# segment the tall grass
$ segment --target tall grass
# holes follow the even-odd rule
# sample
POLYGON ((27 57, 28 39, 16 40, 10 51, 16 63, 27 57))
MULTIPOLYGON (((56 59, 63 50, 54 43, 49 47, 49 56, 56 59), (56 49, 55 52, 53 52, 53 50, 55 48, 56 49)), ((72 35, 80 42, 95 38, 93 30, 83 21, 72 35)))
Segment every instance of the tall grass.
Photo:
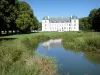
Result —
POLYGON ((80 34, 78 31, 77 33, 73 33, 67 34, 69 33, 64 34, 67 36, 64 36, 62 44, 63 44, 64 48, 68 49, 72 49, 84 51, 88 51, 91 52, 89 51, 96 52, 100 52, 100 34, 96 32, 86 32, 88 33, 84 32, 80 32, 80 34))
MULTIPOLYGON (((20 39, 13 40, 3 41, 0 42, 0 75, 55 75, 56 73, 56 67, 53 60, 52 59, 52 58, 44 56, 40 55, 42 56, 39 56, 35 55, 35 49, 37 46, 40 38, 37 37, 29 39, 28 38, 20 39)), ((43 37, 41 38, 42 40, 43 38, 43 37)))
POLYGON ((88 46, 92 46, 98 48, 96 49, 100 49, 100 36, 95 36, 93 37, 94 36, 85 38, 85 41, 88 46))

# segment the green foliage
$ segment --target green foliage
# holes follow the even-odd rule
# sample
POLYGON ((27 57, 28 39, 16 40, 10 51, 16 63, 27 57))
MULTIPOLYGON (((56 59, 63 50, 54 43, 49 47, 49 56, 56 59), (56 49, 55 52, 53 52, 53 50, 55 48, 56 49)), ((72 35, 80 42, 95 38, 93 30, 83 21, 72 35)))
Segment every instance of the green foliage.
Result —
POLYGON ((33 19, 34 27, 32 27, 32 29, 37 30, 38 30, 40 26, 39 22, 35 16, 34 17, 33 19))
POLYGON ((18 15, 16 20, 16 24, 17 26, 21 32, 30 32, 30 28, 33 24, 33 13, 28 3, 24 2, 19 2, 18 5, 18 15))
POLYGON ((92 29, 95 31, 100 31, 100 24, 99 26, 100 22, 100 7, 99 9, 95 9, 91 10, 90 14, 89 15, 89 21, 92 26, 92 29))
POLYGON ((90 26, 88 17, 82 17, 84 18, 80 18, 79 21, 80 25, 79 23, 80 29, 80 30, 84 30, 84 31, 92 29, 91 28, 91 24, 90 26))
POLYGON ((39 23, 37 19, 34 15, 32 10, 29 4, 23 1, 19 2, 18 3, 18 9, 17 7, 18 11, 18 15, 16 20, 16 24, 20 31, 20 32, 24 33, 31 32, 33 30, 38 30, 39 26, 39 23))
POLYGON ((34 15, 32 10, 30 6, 27 2, 23 1, 15 0, 11 1, 13 0, 0 0, 0 24, 1 22, 0 27, 0 36, 2 34, 1 31, 7 31, 7 33, 8 35, 8 31, 11 30, 12 30, 12 34, 13 34, 13 30, 17 32, 17 30, 22 33, 25 33, 30 32, 35 29, 36 31, 39 27, 39 23, 37 19, 34 15))
POLYGON ((11 1, 13 0, 0 0, 0 24, 1 22, 0 27, 0 33, 1 35, 1 30, 7 30, 8 32, 8 29, 12 29, 13 26, 12 26, 15 20, 14 7, 15 9, 15 0, 11 1))
POLYGON ((93 17, 94 17, 97 11, 97 9, 93 9, 90 11, 89 18, 89 22, 92 26, 93 21, 93 17))
POLYGON ((84 31, 89 30, 100 31, 100 24, 99 26, 100 22, 100 7, 99 9, 95 9, 91 10, 89 16, 87 17, 80 18, 80 29, 82 30, 86 30, 84 31))
POLYGON ((19 16, 16 20, 17 27, 22 31, 24 32, 27 31, 25 32, 30 31, 30 28, 32 24, 32 17, 31 19, 29 14, 22 14, 20 15, 19 16))

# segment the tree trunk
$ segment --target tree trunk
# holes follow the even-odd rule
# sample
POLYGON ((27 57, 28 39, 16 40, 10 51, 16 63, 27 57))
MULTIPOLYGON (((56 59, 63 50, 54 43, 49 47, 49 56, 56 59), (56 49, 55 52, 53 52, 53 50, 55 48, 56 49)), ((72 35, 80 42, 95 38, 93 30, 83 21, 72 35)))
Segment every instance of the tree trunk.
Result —
POLYGON ((13 31, 12 29, 12 33, 13 35, 13 31))
POLYGON ((5 35, 5 31, 4 29, 4 33, 5 35))
POLYGON ((0 30, 0 36, 2 33, 1 28, 0 30))
POLYGON ((17 34, 17 30, 15 30, 15 34, 17 34))
POLYGON ((7 34, 6 32, 7 36, 9 33, 7 28, 7 34))

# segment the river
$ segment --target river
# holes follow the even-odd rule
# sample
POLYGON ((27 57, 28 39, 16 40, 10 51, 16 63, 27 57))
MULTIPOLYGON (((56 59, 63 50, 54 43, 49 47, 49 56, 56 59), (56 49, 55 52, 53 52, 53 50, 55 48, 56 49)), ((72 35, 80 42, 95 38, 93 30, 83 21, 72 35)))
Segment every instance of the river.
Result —
POLYGON ((86 53, 81 51, 80 52, 76 52, 73 50, 65 49, 61 43, 62 39, 54 39, 56 40, 51 39, 50 40, 40 43, 39 44, 37 48, 37 52, 41 53, 48 56, 54 57, 56 59, 56 63, 58 67, 58 72, 59 70, 60 75, 100 75, 100 57, 97 56, 97 54, 90 53, 86 53))

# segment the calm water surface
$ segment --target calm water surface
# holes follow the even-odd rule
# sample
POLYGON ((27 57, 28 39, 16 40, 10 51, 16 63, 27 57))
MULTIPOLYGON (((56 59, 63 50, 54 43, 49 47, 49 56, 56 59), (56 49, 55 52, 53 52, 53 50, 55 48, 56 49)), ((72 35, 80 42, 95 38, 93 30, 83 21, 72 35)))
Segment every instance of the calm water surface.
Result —
POLYGON ((57 65, 58 65, 58 70, 61 74, 62 75, 67 75, 68 72, 70 75, 100 75, 100 64, 99 64, 100 62, 98 62, 100 59, 100 58, 96 59, 94 59, 98 57, 94 56, 96 57, 92 57, 95 55, 87 54, 86 54, 82 52, 75 52, 71 50, 64 49, 62 45, 61 44, 61 39, 59 39, 51 40, 53 39, 49 40, 45 42, 39 44, 37 50, 37 52, 41 53, 45 55, 55 57, 57 65))

